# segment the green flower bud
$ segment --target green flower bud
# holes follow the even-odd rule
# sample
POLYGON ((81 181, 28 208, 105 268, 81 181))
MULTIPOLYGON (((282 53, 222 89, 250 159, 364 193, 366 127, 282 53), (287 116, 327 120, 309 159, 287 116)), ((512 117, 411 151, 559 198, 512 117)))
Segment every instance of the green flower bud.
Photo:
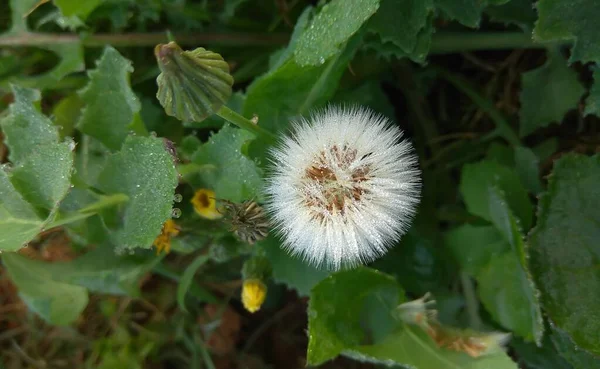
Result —
POLYGON ((155 47, 155 53, 161 73, 157 78, 158 89, 157 96, 166 113, 183 121, 201 121, 218 111, 230 97, 232 92, 233 78, 230 74, 228 65, 219 54, 200 48, 190 51, 183 51, 174 41, 167 44, 160 44, 155 47))

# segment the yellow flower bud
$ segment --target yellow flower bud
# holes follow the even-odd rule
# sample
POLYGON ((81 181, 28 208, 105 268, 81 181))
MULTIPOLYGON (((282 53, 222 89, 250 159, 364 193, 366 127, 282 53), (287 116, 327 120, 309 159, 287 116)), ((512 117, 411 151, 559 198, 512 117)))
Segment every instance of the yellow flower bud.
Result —
POLYGON ((195 193, 191 201, 197 214, 204 218, 212 220, 218 219, 224 216, 217 210, 216 203, 215 192, 207 189, 198 189, 195 193))
POLYGON ((257 279, 249 279, 243 282, 242 297, 242 302, 246 310, 253 313, 259 310, 264 301, 266 297, 267 292, 267 288, 265 284, 261 281, 257 279))

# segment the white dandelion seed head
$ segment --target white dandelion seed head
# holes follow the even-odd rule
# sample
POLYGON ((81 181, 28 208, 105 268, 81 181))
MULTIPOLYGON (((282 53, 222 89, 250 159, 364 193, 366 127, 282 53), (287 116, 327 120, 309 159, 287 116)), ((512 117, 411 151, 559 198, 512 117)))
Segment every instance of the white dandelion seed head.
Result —
POLYGON ((364 108, 356 107, 346 108, 330 107, 312 115, 309 120, 305 119, 294 122, 294 133, 284 138, 279 146, 271 151, 273 170, 266 187, 267 201, 266 208, 272 218, 275 230, 282 238, 284 248, 293 255, 301 257, 311 264, 336 269, 367 263, 385 254, 407 230, 414 215, 419 201, 421 183, 417 160, 411 144, 402 138, 403 132, 384 117, 364 108))

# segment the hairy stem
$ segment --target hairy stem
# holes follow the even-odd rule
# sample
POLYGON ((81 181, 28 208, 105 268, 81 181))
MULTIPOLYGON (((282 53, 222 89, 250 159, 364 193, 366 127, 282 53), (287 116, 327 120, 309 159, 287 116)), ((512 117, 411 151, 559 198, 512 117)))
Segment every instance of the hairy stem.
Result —
MULTIPOLYGON (((160 43, 165 43, 169 42, 169 36, 166 32, 148 33, 96 34, 82 36, 66 33, 45 33, 27 32, 18 34, 9 34, 0 36, 0 46, 40 46, 58 44, 67 44, 80 42, 86 47, 102 47, 109 44, 116 47, 154 46, 160 43)), ((194 34, 178 34, 172 35, 180 45, 203 45, 203 44, 237 46, 264 46, 285 44, 289 38, 289 34, 281 33, 264 34, 242 33, 198 33, 194 34)))
POLYGON ((272 141, 276 141, 276 136, 270 132, 260 127, 256 124, 225 106, 222 106, 216 114, 227 121, 258 136, 260 136, 268 140, 272 141))
MULTIPOLYGON (((101 47, 108 44, 118 47, 152 46, 169 41, 168 33, 164 32, 151 33, 95 34, 84 36, 66 33, 45 33, 27 32, 18 34, 7 34, 0 36, 0 46, 39 46, 79 42, 88 47, 101 47)), ((544 48, 548 45, 534 42, 530 34, 519 32, 438 32, 433 35, 430 51, 431 54, 439 54, 478 50, 529 48, 544 48)), ((172 35, 179 44, 191 46, 204 45, 252 46, 261 46, 282 45, 287 43, 290 35, 286 33, 231 33, 196 33, 178 34, 172 35)))

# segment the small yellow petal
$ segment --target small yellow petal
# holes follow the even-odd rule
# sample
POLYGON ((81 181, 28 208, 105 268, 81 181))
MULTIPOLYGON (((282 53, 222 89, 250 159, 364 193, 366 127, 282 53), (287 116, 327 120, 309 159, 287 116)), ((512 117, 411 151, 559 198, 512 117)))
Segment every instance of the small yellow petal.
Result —
POLYGON ((176 236, 179 234, 180 230, 179 226, 172 220, 168 219, 163 225, 161 232, 158 237, 154 240, 153 244, 157 249, 157 255, 164 251, 166 253, 170 253, 171 243, 171 238, 176 236))
POLYGON ((191 201, 197 214, 204 218, 213 220, 221 218, 223 215, 219 213, 216 207, 216 203, 215 192, 207 189, 198 189, 195 193, 191 201))
POLYGON ((178 235, 180 231, 179 227, 172 219, 168 219, 164 224, 163 226, 162 233, 173 237, 178 235))
POLYGON ((265 284, 261 281, 257 279, 251 279, 244 281, 243 285, 242 294, 242 302, 244 306, 249 312, 253 313, 259 310, 261 306, 265 300, 267 292, 267 288, 265 284))
POLYGON ((161 233, 155 240, 154 243, 153 243, 157 250, 157 254, 164 252, 168 254, 170 251, 171 245, 171 241, 169 236, 161 233))

